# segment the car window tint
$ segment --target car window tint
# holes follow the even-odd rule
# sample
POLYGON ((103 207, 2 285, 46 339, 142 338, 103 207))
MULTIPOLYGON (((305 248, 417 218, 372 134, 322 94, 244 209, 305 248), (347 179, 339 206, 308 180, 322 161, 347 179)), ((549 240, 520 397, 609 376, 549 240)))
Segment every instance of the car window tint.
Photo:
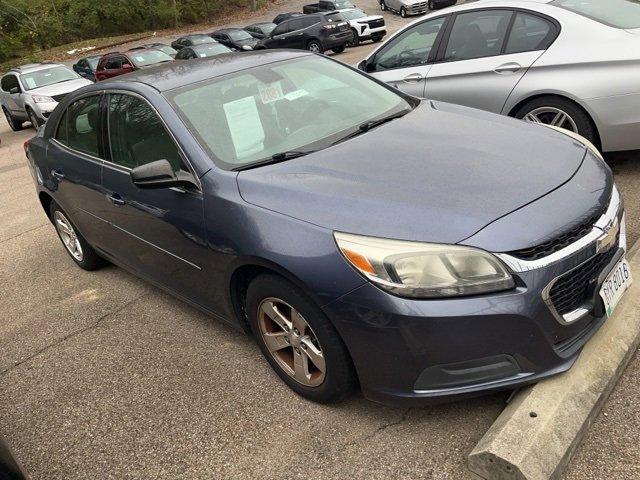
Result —
POLYGON ((142 99, 129 95, 115 94, 110 96, 109 109, 109 134, 112 158, 113 162, 124 167, 131 168, 164 159, 168 161, 176 172, 181 169, 186 170, 183 164, 177 147, 153 109, 142 99))
POLYGON ((450 35, 445 54, 445 60, 449 61, 473 59, 500 55, 513 12, 508 10, 488 10, 486 11, 475 11, 457 15, 450 35))
POLYGON ((71 148, 97 157, 99 156, 98 145, 98 129, 99 109, 100 95, 85 97, 74 102, 69 106, 65 116, 67 116, 67 140, 66 144, 71 148))
POLYGON ((68 144, 67 124, 68 114, 68 110, 65 111, 58 125, 56 133, 54 138, 60 142, 66 145, 68 144))
POLYGON ((518 12, 515 19, 506 47, 505 53, 509 54, 547 49, 549 38, 554 32, 554 26, 548 21, 538 16, 524 13, 518 12))
POLYGON ((283 34, 288 32, 291 31, 290 26, 290 22, 286 21, 288 22, 284 22, 279 25, 274 29, 273 34, 274 36, 283 34))
POLYGON ((438 35, 445 21, 444 17, 421 23, 407 30, 389 42, 379 52, 376 56, 372 65, 376 71, 417 66, 427 64, 430 59, 432 50, 438 35))
POLYGON ((119 69, 122 67, 123 59, 122 57, 112 57, 107 60, 105 64, 105 69, 119 69))
POLYGON ((2 90, 9 92, 11 89, 15 87, 19 87, 19 84, 16 76, 14 75, 6 75, 6 76, 2 78, 1 85, 2 90))

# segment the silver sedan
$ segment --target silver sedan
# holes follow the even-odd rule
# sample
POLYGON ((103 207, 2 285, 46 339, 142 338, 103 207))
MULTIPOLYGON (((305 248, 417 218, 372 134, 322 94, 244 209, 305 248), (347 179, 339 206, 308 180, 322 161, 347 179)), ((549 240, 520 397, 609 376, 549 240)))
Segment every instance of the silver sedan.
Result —
POLYGON ((535 122, 544 123, 571 130, 587 138, 606 152, 640 149, 640 2, 633 0, 482 0, 433 13, 420 18, 395 34, 358 65, 360 69, 412 95, 470 106, 535 122))

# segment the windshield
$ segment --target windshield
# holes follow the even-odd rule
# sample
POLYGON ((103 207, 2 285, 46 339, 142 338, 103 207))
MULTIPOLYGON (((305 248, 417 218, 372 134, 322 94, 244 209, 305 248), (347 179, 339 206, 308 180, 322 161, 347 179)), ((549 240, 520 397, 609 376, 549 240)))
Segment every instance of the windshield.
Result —
POLYGON ((193 48, 198 57, 205 57, 214 56, 219 54, 231 52, 231 49, 221 44, 217 43, 213 43, 204 45, 193 48))
POLYGON ((350 1, 346 0, 336 0, 334 3, 336 9, 341 9, 352 8, 356 7, 350 1))
POLYGON ((102 56, 94 56, 96 57, 91 57, 87 58, 87 60, 92 70, 94 70, 96 69, 98 64, 101 57, 102 56))
POLYGON ((254 38, 249 34, 249 33, 243 30, 234 30, 226 32, 233 41, 240 41, 250 39, 254 38))
POLYGON ((49 68, 43 69, 20 75, 21 82, 26 91, 50 85, 80 78, 75 72, 64 66, 56 66, 49 68))
POLYGON ((640 28, 640 0, 553 0, 551 4, 574 12, 613 27, 625 29, 631 29, 640 28))
POLYGON ((341 12, 342 16, 348 20, 353 20, 359 18, 365 17, 366 15, 363 11, 356 9, 352 10, 348 10, 341 12))
POLYGON ((211 80, 205 84, 189 85, 164 93, 202 145, 223 168, 233 169, 259 162, 286 151, 306 151, 324 148, 357 131, 363 123, 410 109, 411 105, 399 94, 334 61, 314 56, 263 65, 211 80))
POLYGON ((173 61, 172 57, 163 52, 159 50, 146 50, 148 51, 134 52, 130 55, 132 60, 137 67, 141 67, 168 61, 173 61))

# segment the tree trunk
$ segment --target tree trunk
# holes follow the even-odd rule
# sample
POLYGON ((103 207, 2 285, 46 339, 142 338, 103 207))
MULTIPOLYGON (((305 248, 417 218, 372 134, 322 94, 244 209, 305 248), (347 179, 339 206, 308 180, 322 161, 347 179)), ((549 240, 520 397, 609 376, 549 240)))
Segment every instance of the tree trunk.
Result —
POLYGON ((170 0, 171 6, 174 13, 174 27, 177 27, 178 25, 178 17, 177 0, 170 0))

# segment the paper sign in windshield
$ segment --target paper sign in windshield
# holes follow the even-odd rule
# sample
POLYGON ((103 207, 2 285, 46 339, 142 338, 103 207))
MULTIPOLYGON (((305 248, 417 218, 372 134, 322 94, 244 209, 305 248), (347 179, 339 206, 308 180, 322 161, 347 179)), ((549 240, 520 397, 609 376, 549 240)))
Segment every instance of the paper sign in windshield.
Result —
POLYGON ((268 104, 274 102, 283 98, 283 93, 282 88, 280 82, 276 82, 271 84, 262 86, 259 87, 260 94, 263 104, 268 104))
POLYGON ((237 158, 242 159, 263 150, 263 144, 265 139, 265 135, 257 107, 255 97, 247 97, 227 103, 223 106, 234 146, 237 158))

